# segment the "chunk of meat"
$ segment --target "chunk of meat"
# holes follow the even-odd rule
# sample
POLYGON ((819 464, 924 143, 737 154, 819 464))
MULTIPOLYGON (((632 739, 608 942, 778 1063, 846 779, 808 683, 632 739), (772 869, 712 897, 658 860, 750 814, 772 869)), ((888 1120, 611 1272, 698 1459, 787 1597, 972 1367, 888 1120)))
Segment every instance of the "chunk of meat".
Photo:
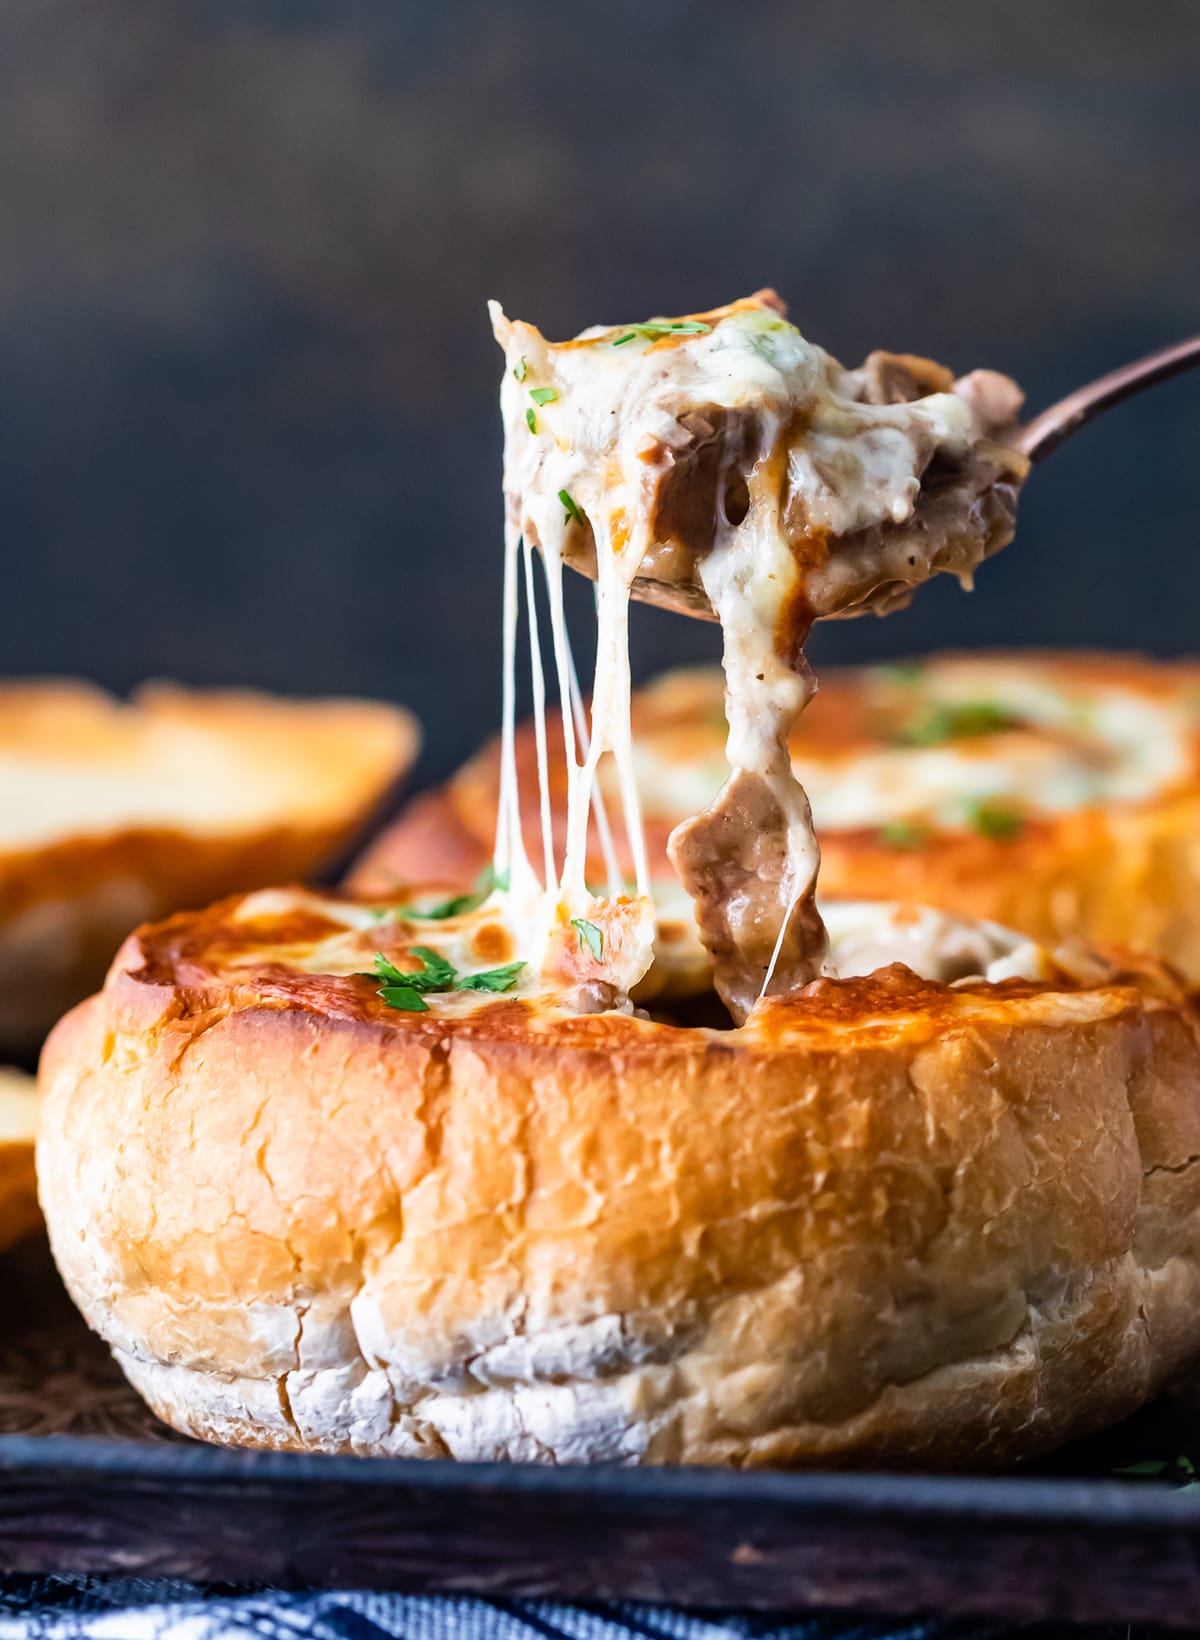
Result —
POLYGON ((950 392, 955 382, 952 373, 940 364, 921 356, 876 350, 869 355, 861 368, 863 380, 862 402, 875 405, 888 405, 910 403, 929 394, 950 392))
POLYGON ((987 369, 976 369, 954 383, 954 392, 971 406, 982 425, 995 433, 1013 429, 1024 401, 1024 393, 1011 378, 999 372, 987 369))
POLYGON ((668 844, 670 859, 693 904, 702 940, 713 958, 715 986, 736 1022, 742 1024, 766 986, 767 994, 783 994, 810 982, 820 971, 820 958, 826 948, 824 930, 813 896, 819 857, 803 793, 796 787, 804 811, 788 814, 767 778, 755 772, 737 769, 712 805, 674 830, 668 844), (796 831, 807 828, 806 848, 799 864, 808 881, 797 881, 796 831))

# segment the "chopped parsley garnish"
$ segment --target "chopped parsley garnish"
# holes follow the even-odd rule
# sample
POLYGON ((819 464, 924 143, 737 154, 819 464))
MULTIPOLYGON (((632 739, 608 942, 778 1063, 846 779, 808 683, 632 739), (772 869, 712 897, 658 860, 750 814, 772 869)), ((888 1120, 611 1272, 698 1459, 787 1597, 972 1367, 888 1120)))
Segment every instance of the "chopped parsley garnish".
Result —
POLYGON ((376 972, 386 985, 421 992, 443 991, 451 988, 455 975, 454 967, 437 952, 423 945, 410 947, 410 953, 421 960, 422 968, 412 971, 400 971, 381 953, 375 953, 376 972))
POLYGON ((372 974, 362 974, 366 978, 381 978, 385 983, 407 986, 410 978, 394 966, 382 953, 376 952, 374 957, 376 972, 372 974))
POLYGON ((894 849, 904 850, 919 849, 927 843, 930 834, 928 826, 916 821, 905 819, 896 819, 879 828, 878 837, 879 842, 894 849))
POLYGON ((982 836, 999 841, 1011 841, 1021 834, 1025 824, 1024 817, 1016 806, 1002 799, 990 798, 971 803, 967 811, 967 821, 970 827, 982 836))
POLYGON ((514 368, 512 373, 514 378, 519 384, 525 381, 527 373, 527 362, 526 357, 522 355, 514 368))
POLYGON ((451 963, 439 953, 423 945, 409 947, 410 955, 421 959, 421 969, 403 972, 381 953, 375 953, 375 973, 362 976, 383 982, 377 993, 389 1006, 408 1011, 429 1011, 424 994, 455 991, 476 991, 496 994, 510 990, 527 963, 519 961, 474 974, 460 976, 451 963))
POLYGON ((558 498, 565 510, 567 522, 573 521, 582 525, 585 521, 582 513, 570 493, 563 488, 558 493, 558 498))
MULTIPOLYGON (((433 989, 441 989, 440 985, 432 982, 432 974, 426 963, 421 970, 408 973, 401 971, 378 951, 375 955, 375 975, 364 976, 384 981, 377 993, 389 1006, 408 1011, 429 1011, 421 993, 433 989)), ((414 948, 414 954, 420 955, 424 948, 414 948)))
POLYGON ((431 948, 421 945, 415 945, 410 948, 411 954, 420 958, 424 967, 414 976, 406 976, 407 982, 412 985, 414 977, 422 982, 419 988, 432 991, 445 990, 454 984, 455 971, 452 965, 440 954, 431 948))
POLYGON ((543 387, 530 390, 530 396, 534 403, 539 406, 554 402, 558 399, 557 390, 552 387, 543 387))
POLYGON ((1200 1490, 1200 1484, 1195 1463, 1187 1456, 1182 1454, 1172 1460, 1146 1460, 1117 1468, 1112 1472, 1118 1477, 1136 1479, 1157 1479, 1176 1482, 1181 1491, 1200 1490))
POLYGON ((613 346, 621 346, 639 338, 654 341, 664 336, 702 334, 710 332, 713 326, 693 319, 679 321, 651 321, 631 326, 620 336, 613 341, 613 346))
POLYGON ((898 738, 904 744, 916 747, 936 745, 960 738, 972 738, 994 733, 1011 725, 1012 716, 995 702, 983 700, 940 705, 933 707, 923 715, 913 720, 900 731, 898 738))
POLYGON ((876 669, 880 677, 889 682, 900 684, 912 684, 921 679, 925 670, 924 663, 916 658, 901 658, 880 666, 876 669))
POLYGON ((405 920, 446 920, 465 913, 476 908, 481 901, 481 897, 474 893, 468 893, 449 898, 423 910, 414 906, 405 906, 393 913, 397 918, 405 920))
POLYGON ((424 909, 409 905, 401 907, 392 912, 383 914, 406 920, 445 920, 468 913, 478 908, 495 889, 508 890, 510 873, 496 874, 490 864, 480 874, 470 892, 451 897, 424 909))
POLYGON ((525 419, 530 432, 536 435, 537 431, 537 419, 533 408, 527 408, 525 419))
POLYGON ((408 1011, 423 1012, 430 1011, 428 1005, 416 990, 405 986, 383 986, 377 993, 383 1001, 392 1007, 408 1011))
POLYGON ((584 918, 573 918, 570 922, 571 926, 576 929, 581 949, 586 945, 597 962, 603 958, 604 939, 602 930, 593 923, 584 918))
POLYGON ((501 993, 510 989, 516 981, 517 977, 526 965, 524 961, 517 961, 494 969, 467 976, 458 980, 455 986, 457 990, 501 993))

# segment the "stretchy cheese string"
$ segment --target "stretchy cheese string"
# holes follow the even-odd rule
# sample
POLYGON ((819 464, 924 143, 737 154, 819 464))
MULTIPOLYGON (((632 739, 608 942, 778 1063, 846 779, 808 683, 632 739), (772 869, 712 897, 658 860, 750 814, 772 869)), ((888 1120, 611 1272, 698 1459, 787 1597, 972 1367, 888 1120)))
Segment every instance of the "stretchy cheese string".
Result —
POLYGON ((592 727, 589 731, 565 619, 561 555, 552 528, 544 532, 549 544, 542 551, 567 774, 568 842, 561 872, 555 858, 546 715, 546 683, 530 543, 511 522, 506 527, 503 609, 503 661, 500 789, 494 864, 497 882, 507 883, 517 912, 535 896, 542 903, 528 931, 531 956, 543 946, 560 903, 573 910, 584 910, 591 897, 586 881, 586 841, 594 812, 611 893, 620 893, 622 876, 607 811, 597 780, 601 757, 614 756, 622 802, 622 816, 643 893, 647 890, 649 877, 639 804, 633 779, 627 634, 628 584, 613 554, 608 554, 597 603, 598 637, 592 727), (544 870, 540 883, 525 852, 522 829, 520 781, 516 757, 516 653, 522 583, 525 595, 544 870))
POLYGON ((569 783, 577 764, 574 721, 570 708, 570 654, 563 603, 563 565, 555 544, 551 542, 544 547, 541 556, 548 603, 553 658, 557 681, 564 757, 569 783))
MULTIPOLYGON (((612 830, 603 793, 597 780, 593 785, 591 797, 605 870, 607 888, 610 895, 616 895, 624 889, 623 876, 616 853, 612 830)), ((579 683, 572 660, 570 685, 572 712, 580 745, 586 759, 590 743, 590 736, 579 683)))
POLYGON ((547 889, 557 882, 550 787, 549 783, 545 681, 532 561, 533 548, 527 538, 523 544, 524 579, 526 594, 530 658, 530 668, 540 804, 539 808, 543 848, 543 880, 547 889))
POLYGON ((567 848, 562 877, 563 895, 570 902, 588 899, 585 878, 588 825, 600 761, 605 754, 613 756, 625 827, 630 840, 638 894, 649 894, 649 872, 632 757, 628 623, 630 580, 642 556, 631 552, 619 559, 612 546, 601 497, 589 515, 595 540, 597 564, 597 637, 590 740, 583 763, 570 771, 567 848))
MULTIPOLYGON (((581 747, 585 764, 590 752, 590 734, 583 709, 575 663, 565 618, 563 591, 563 562, 555 542, 549 541, 541 554, 548 600, 554 660, 557 674, 565 760, 569 783, 579 766, 577 746, 581 747)), ((586 798, 595 817, 606 868, 609 892, 614 894, 620 891, 620 877, 604 800, 597 782, 593 782, 586 798)))
MULTIPOLYGON (((576 778, 582 779, 577 748, 581 746, 585 764, 590 752, 590 736, 583 708, 575 662, 565 617, 562 558, 552 537, 542 549, 541 558, 548 603, 553 658, 557 678, 564 753, 569 787, 576 778)), ((595 818, 607 874, 609 893, 620 892, 621 878, 606 809, 597 781, 593 781, 584 798, 595 818)), ((528 572, 532 553, 525 543, 527 596, 532 600, 533 594, 528 572)), ((549 790, 544 760, 539 757, 539 780, 544 793, 549 790)), ((543 829, 548 817, 548 794, 542 805, 543 829)))
POLYGON ((506 522, 502 614, 502 716, 500 784, 494 866, 496 881, 507 884, 516 897, 527 897, 532 886, 534 875, 525 851, 521 821, 521 808, 515 758, 515 700, 516 646, 520 599, 517 564, 520 547, 520 530, 510 518, 506 522))

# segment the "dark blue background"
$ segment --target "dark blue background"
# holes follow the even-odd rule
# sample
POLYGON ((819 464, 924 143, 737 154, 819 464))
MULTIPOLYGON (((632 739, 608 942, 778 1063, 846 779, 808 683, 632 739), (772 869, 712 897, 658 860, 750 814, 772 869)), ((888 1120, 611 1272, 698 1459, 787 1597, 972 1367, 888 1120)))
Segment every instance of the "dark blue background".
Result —
MULTIPOLYGON (((774 282, 806 332, 851 362, 877 344, 1012 371, 1036 407, 1110 365, 1200 327, 1200 7, 1188 0, 1011 0, 1003 9, 935 0, 807 4, 658 0, 654 5, 304 0, 255 3, 7 0, 0 63, 0 527, 7 570, 0 610, 0 667, 9 672, 72 670, 124 688, 150 673, 302 690, 371 692, 411 702, 428 726, 427 775, 448 769, 497 722, 499 545, 497 371, 482 304, 490 294, 557 337, 588 323, 703 307, 774 282)), ((829 628, 818 644, 824 658, 894 653, 937 643, 1074 642, 1179 651, 1196 645, 1200 380, 1183 380, 1118 413, 1035 475, 1018 540, 967 600, 950 583, 930 589, 908 615, 829 628)), ((647 614, 636 635, 639 672, 715 652, 711 630, 647 614)))

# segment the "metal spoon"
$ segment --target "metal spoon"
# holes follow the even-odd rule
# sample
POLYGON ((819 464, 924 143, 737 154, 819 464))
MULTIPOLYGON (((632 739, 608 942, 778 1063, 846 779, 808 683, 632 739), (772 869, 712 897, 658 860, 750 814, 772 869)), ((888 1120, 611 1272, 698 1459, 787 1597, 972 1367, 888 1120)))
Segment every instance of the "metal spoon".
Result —
MULTIPOLYGON (((1072 434, 1117 403, 1149 387, 1200 364, 1200 334, 1164 348, 1106 374, 1054 403, 1018 430, 1008 442, 1036 464, 1072 434)), ((679 575, 678 554, 668 554, 670 569, 656 577, 653 551, 646 565, 648 572, 634 580, 633 595, 642 601, 701 619, 716 619, 696 578, 679 575)), ((595 559, 592 553, 568 553, 565 561, 585 575, 595 578, 595 559)))
POLYGON ((1078 429, 1112 406, 1142 390, 1200 364, 1200 339, 1198 335, 1164 348, 1108 373, 1061 399, 1021 428, 1014 444, 1033 462, 1039 461, 1078 429))

